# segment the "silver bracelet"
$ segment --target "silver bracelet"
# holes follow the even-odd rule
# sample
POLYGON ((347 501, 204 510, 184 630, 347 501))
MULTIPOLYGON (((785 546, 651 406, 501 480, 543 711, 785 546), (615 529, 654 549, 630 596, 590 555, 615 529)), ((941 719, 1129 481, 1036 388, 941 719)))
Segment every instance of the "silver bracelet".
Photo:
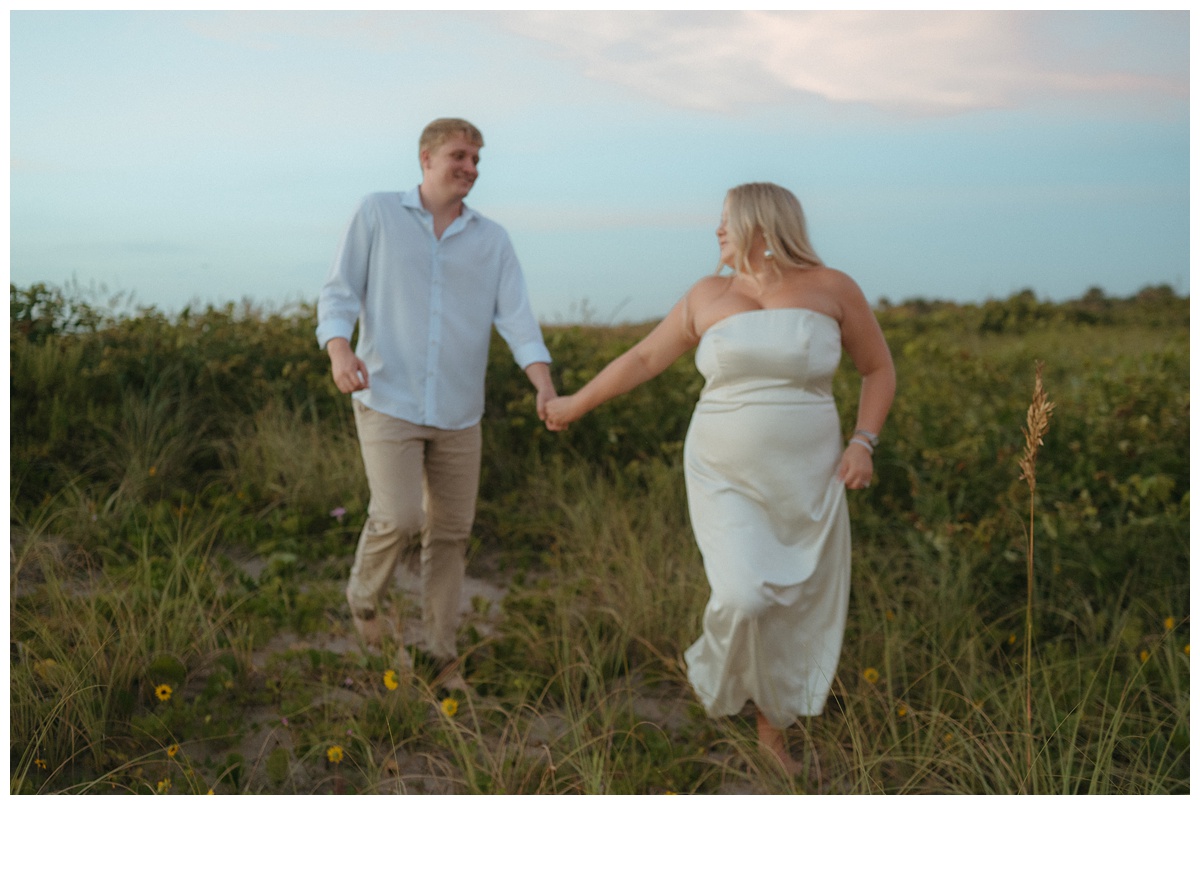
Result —
POLYGON ((856 443, 862 446, 867 449, 873 455, 874 450, 870 443, 866 441, 855 436, 848 441, 851 443, 856 443))
POLYGON ((856 435, 861 435, 867 439, 873 446, 878 444, 879 438, 878 434, 859 428, 855 432, 856 435))

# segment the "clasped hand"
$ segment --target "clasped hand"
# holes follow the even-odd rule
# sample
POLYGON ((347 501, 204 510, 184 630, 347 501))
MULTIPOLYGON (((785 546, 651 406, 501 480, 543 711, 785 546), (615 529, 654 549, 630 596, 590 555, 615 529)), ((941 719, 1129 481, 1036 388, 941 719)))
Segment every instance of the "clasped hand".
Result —
POLYGON ((574 395, 558 396, 548 401, 545 405, 543 418, 548 430, 558 432, 566 430, 572 422, 581 416, 577 413, 574 395))

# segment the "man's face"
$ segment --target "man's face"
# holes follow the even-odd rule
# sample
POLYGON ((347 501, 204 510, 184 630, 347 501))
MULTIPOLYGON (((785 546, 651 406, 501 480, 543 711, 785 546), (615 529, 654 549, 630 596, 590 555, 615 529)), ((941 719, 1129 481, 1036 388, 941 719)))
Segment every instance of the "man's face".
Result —
POLYGON ((470 191, 478 175, 479 147, 463 135, 459 134, 448 139, 432 151, 422 151, 420 156, 423 173, 423 182, 427 187, 430 196, 442 199, 464 199, 470 191))

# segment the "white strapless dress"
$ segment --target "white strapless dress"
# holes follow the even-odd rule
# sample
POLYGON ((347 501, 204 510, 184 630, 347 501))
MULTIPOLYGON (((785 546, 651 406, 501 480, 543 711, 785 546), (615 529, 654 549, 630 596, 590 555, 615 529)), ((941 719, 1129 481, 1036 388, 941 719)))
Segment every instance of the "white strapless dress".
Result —
POLYGON ((783 729, 800 716, 815 716, 823 710, 839 660, 849 599, 851 543, 844 484, 835 476, 844 447, 831 384, 841 356, 840 326, 832 317, 805 308, 755 310, 727 317, 706 330, 696 351, 696 365, 706 380, 684 443, 686 483, 691 520, 712 593, 703 616, 703 635, 685 653, 689 679, 709 716, 734 715, 751 699, 772 725, 783 729))

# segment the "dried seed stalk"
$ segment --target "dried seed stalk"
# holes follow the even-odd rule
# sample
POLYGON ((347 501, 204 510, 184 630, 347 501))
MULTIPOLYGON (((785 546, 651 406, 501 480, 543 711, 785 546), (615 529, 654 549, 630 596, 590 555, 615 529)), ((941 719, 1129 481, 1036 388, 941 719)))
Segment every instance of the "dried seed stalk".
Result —
POLYGON ((1027 542, 1027 598, 1025 632, 1026 715, 1027 725, 1027 763, 1031 775, 1033 762, 1032 697, 1032 647, 1033 625, 1034 569, 1034 529, 1037 455, 1045 436, 1055 405, 1047 396, 1042 383, 1043 364, 1039 360, 1036 365, 1034 394, 1027 412, 1026 426, 1023 430, 1026 446, 1020 461, 1020 476, 1029 486, 1029 518, 1027 542))
POLYGON ((1036 465, 1038 450, 1042 444, 1055 404, 1047 398, 1042 381, 1043 363, 1039 360, 1036 364, 1036 371, 1034 395, 1027 412, 1027 421, 1023 433, 1026 444, 1024 452, 1020 461, 1021 477, 1028 484, 1031 494, 1036 490, 1036 465))

